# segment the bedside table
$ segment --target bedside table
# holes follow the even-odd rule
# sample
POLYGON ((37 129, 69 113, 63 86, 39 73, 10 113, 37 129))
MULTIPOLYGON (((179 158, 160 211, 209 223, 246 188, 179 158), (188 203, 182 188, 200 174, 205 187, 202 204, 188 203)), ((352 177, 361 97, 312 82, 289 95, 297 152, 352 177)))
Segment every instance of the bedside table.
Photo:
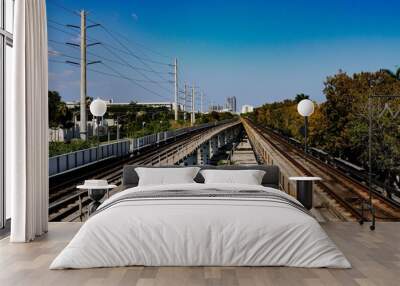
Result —
POLYGON ((100 200, 104 197, 105 194, 107 194, 107 198, 109 198, 109 190, 117 187, 118 186, 112 184, 108 184, 107 180, 85 180, 84 184, 83 185, 79 185, 78 184, 77 189, 83 189, 88 191, 88 195, 89 197, 92 201, 89 206, 89 216, 96 211, 96 210, 101 204, 100 200))
POLYGON ((313 182, 322 180, 322 178, 318 177, 308 177, 305 176, 301 177, 289 177, 289 180, 294 181, 296 181, 296 196, 297 200, 301 202, 304 206, 305 208, 309 210, 312 208, 313 204, 313 182))

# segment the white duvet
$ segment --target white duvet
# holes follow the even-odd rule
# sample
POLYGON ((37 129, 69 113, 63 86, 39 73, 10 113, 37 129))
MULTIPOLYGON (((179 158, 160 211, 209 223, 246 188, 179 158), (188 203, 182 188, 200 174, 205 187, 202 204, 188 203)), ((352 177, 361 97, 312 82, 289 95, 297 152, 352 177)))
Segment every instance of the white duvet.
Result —
MULTIPOLYGON (((182 200, 174 198, 162 198, 137 201, 126 201, 115 204, 93 216, 86 222, 68 245, 51 264, 50 269, 108 267, 135 265, 156 266, 280 266, 350 268, 350 264, 323 230, 315 219, 292 206, 257 199, 209 198, 187 198, 182 200)), ((293 200, 295 200, 279 190, 260 186, 231 184, 193 184, 140 187, 131 188, 117 194, 104 202, 102 206, 109 204, 129 192, 164 190, 199 190, 213 188, 232 190, 254 189, 281 194, 293 200)))

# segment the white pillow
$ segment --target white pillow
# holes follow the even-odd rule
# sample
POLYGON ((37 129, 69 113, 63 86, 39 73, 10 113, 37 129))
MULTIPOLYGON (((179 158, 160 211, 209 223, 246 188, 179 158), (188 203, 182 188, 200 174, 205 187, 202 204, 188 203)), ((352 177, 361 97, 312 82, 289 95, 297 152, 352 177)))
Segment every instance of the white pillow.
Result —
POLYGON ((240 184, 257 185, 261 185, 263 178, 266 172, 262 170, 209 170, 203 170, 200 172, 204 178, 206 184, 215 183, 227 183, 240 184))
POLYGON ((194 179, 201 168, 197 167, 173 168, 150 168, 138 167, 134 169, 138 175, 139 179, 138 186, 159 185, 172 184, 176 184, 195 183, 194 179))

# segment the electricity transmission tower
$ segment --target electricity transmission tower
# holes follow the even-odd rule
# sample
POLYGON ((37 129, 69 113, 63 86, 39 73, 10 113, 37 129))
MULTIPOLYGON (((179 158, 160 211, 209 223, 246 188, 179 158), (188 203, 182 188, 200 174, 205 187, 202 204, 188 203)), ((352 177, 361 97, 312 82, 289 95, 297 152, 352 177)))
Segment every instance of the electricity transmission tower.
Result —
POLYGON ((204 113, 204 99, 205 95, 203 90, 200 95, 201 105, 200 112, 203 113, 204 113))
POLYGON ((195 123, 195 85, 193 84, 192 88, 192 92, 191 109, 191 125, 193 126, 195 123))
POLYGON ((81 26, 73 25, 66 25, 72 28, 80 29, 80 44, 72 43, 66 43, 69 45, 76 46, 80 47, 81 52, 80 63, 73 62, 67 61, 72 64, 80 65, 81 70, 80 93, 80 136, 82 140, 87 140, 87 119, 86 108, 87 86, 87 66, 92 64, 101 63, 101 61, 97 61, 87 62, 87 47, 97 45, 102 43, 96 42, 87 44, 87 37, 86 35, 87 29, 95 27, 101 24, 95 24, 87 26, 86 21, 87 12, 82 9, 80 13, 81 21, 81 26))
POLYGON ((187 117, 186 119, 187 113, 186 115, 187 111, 187 105, 188 99, 187 101, 188 94, 188 90, 186 82, 184 85, 184 96, 183 109, 184 113, 183 116, 183 120, 186 121, 187 117))
POLYGON ((174 65, 174 88, 175 86, 174 95, 174 107, 175 121, 179 120, 178 119, 178 107, 179 109, 178 100, 178 95, 179 91, 178 86, 178 62, 177 58, 175 58, 174 65))

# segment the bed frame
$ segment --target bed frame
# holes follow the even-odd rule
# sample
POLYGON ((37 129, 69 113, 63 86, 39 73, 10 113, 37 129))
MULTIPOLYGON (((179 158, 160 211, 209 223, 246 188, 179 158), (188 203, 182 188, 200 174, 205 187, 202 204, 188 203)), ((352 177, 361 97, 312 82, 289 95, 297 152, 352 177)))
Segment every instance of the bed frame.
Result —
MULTIPOLYGON (((279 189, 279 179, 280 171, 278 166, 270 165, 254 165, 249 166, 241 165, 223 165, 219 166, 199 166, 202 170, 207 169, 232 170, 262 170, 267 171, 263 178, 262 183, 263 186, 279 189)), ((126 165, 123 167, 122 188, 123 190, 129 188, 134 187, 138 185, 139 178, 135 170, 136 167, 166 168, 186 168, 183 166, 150 166, 130 165, 126 165)), ((199 183, 204 183, 204 178, 200 173, 196 176, 195 181, 199 183)))

